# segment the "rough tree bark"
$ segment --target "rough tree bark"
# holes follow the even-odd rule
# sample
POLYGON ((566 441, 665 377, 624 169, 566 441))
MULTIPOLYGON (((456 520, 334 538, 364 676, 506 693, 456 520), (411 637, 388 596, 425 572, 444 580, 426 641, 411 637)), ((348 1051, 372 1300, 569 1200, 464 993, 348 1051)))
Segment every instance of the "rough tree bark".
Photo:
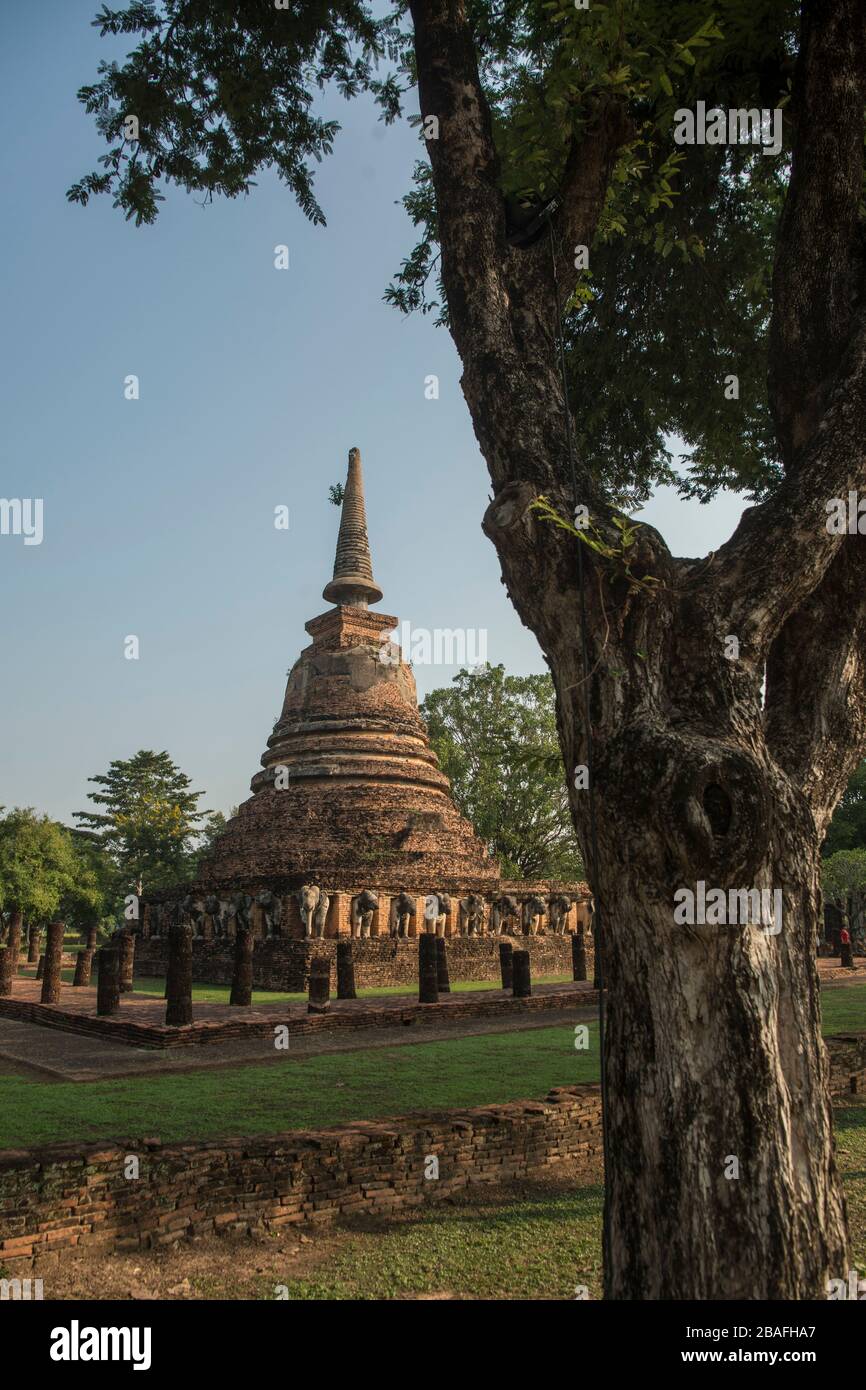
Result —
MULTIPOLYGON (((659 582, 633 585, 618 564, 585 551, 587 633, 599 853, 593 887, 605 921, 609 1022, 606 1067, 610 1130, 605 1291, 612 1298, 815 1298, 849 1269, 845 1212, 834 1161, 815 952, 820 913, 819 847, 830 816, 866 743, 866 540, 827 532, 825 503, 866 485, 866 323, 858 214, 863 175, 866 21, 860 0, 805 0, 793 103, 796 130, 790 187, 778 231, 769 387, 787 476, 770 502, 748 509, 731 540, 704 561, 674 558, 652 527, 641 527, 631 573, 659 582), (676 927, 673 894, 701 882, 723 889, 781 889, 783 929, 774 936, 758 925, 676 927), (724 655, 730 634, 739 638, 739 660, 724 655)), ((462 386, 494 487, 483 528, 497 548, 510 598, 543 649, 553 675, 565 767, 588 763, 576 538, 541 521, 531 504, 542 493, 569 519, 580 502, 615 544, 612 511, 580 459, 575 496, 568 480, 565 411, 556 360, 554 324, 574 281, 573 246, 591 243, 611 168, 629 129, 628 114, 613 101, 599 102, 594 119, 568 161, 553 229, 562 302, 554 303, 548 240, 521 251, 509 246, 490 121, 462 0, 411 0, 422 114, 439 116, 439 138, 428 143, 451 328, 463 365, 462 386)), ((588 853, 587 793, 571 789, 574 824, 588 853)))

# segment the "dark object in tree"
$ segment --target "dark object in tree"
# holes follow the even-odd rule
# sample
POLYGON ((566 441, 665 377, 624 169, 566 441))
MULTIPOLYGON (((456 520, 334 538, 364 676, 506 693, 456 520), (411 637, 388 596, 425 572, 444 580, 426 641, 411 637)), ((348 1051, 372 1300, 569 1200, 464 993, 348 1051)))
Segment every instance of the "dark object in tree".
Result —
POLYGON ((103 946, 98 952, 97 1003, 97 1016, 111 1016, 120 1011, 120 955, 116 946, 103 946))
POLYGON ((13 983, 18 971, 20 948, 22 932, 22 916, 20 912, 13 909, 11 913, 5 949, 0 952, 0 996, 7 996, 12 993, 13 983))
POLYGON ((229 1002, 231 1006, 250 1007, 252 1003, 253 965, 253 957, 254 941, 249 921, 244 919, 239 915, 236 919, 236 928, 233 975, 229 1002))
POLYGON ((94 956, 94 951, 90 949, 84 949, 77 954, 73 983, 74 986, 81 987, 89 986, 91 982, 92 964, 94 956))
POLYGON ((352 940, 342 941, 337 942, 336 955, 337 979, 337 999, 356 999, 356 994, 353 949, 352 940))
POLYGON ((419 1003, 438 1003, 438 966, 437 937, 424 933, 418 939, 419 985, 419 1003))
POLYGON ((525 998, 531 996, 531 959, 529 950, 513 950, 513 998, 525 998))
POLYGON ((178 920, 170 928, 165 1020, 166 1026, 189 1026, 193 1021, 192 998, 192 928, 188 922, 178 920))
POLYGON ((586 949, 583 926, 579 923, 572 939, 572 957, 573 979, 577 981, 585 981, 587 977, 586 949))
POLYGON ((308 1013, 321 1014, 329 1011, 330 1005, 330 959, 326 956, 320 956, 311 958, 308 979, 308 1013))
POLYGON ((513 989, 513 943, 509 941, 499 941, 499 956, 502 986, 503 991, 507 991, 513 989))
POLYGON ((450 993, 450 981, 447 958, 447 948, 445 938, 435 936, 437 959, 437 984, 439 993, 450 993))

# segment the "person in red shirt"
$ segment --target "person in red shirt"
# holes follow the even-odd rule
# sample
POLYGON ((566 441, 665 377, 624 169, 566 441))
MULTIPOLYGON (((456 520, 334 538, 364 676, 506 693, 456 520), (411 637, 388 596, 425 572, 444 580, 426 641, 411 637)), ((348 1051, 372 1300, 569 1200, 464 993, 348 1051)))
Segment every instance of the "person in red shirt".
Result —
POLYGON ((842 926, 840 933, 840 962, 843 967, 853 968, 854 964, 852 950, 850 933, 846 924, 842 926))

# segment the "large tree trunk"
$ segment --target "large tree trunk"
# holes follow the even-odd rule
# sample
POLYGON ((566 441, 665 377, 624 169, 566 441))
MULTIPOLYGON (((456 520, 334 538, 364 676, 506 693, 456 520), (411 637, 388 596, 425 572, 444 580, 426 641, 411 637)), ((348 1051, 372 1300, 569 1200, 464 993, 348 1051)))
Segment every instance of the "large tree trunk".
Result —
POLYGON ((811 818, 771 786, 754 787, 755 799, 775 808, 766 822, 741 816, 740 770, 752 762, 751 749, 680 727, 652 738, 615 735, 599 759, 599 859, 596 884, 605 930, 604 960, 609 999, 606 1062, 609 1149, 606 1295, 615 1298, 811 1298, 825 1295, 828 1278, 847 1277, 847 1249, 844 1208, 832 1154, 832 1128, 815 956, 820 912, 817 839, 811 818), (779 934, 758 925, 676 925, 671 918, 674 892, 701 881, 709 887, 779 887, 784 897, 779 934))
POLYGON ((603 922, 608 1021, 605 1075, 609 1116, 605 1288, 613 1298, 819 1298, 849 1270, 845 1212, 835 1165, 815 954, 821 910, 817 855, 829 818, 866 743, 866 599, 864 541, 827 533, 825 501, 866 485, 866 324, 852 311, 863 260, 857 222, 863 175, 866 24, 859 0, 806 0, 795 90, 796 129, 791 185, 779 231, 770 388, 787 478, 769 503, 747 510, 731 541, 704 561, 674 559, 652 527, 642 527, 625 563, 612 509, 582 460, 568 464, 568 416, 556 359, 556 321, 573 283, 573 247, 591 243, 617 149, 628 137, 629 119, 613 100, 600 100, 566 164, 550 237, 522 251, 509 244, 490 122, 463 0, 411 0, 422 114, 439 117, 439 138, 428 141, 451 329, 463 363, 462 386, 495 490, 483 528, 498 550, 505 584, 519 615, 537 636, 553 675, 565 767, 588 766, 599 821, 595 865, 589 794, 569 782, 572 808, 603 922), (747 920, 728 925, 676 924, 677 894, 700 884, 725 893, 764 889, 782 894, 781 931, 747 920), (538 512, 539 496, 568 524, 585 504, 610 552, 603 558, 538 512))

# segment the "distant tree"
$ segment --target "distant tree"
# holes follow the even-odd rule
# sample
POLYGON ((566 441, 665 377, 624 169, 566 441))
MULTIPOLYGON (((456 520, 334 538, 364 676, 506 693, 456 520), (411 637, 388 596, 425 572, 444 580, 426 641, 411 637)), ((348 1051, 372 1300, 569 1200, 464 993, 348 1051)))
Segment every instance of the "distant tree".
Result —
MULTIPOLYGON (((188 857, 188 876, 191 878, 195 876, 202 861, 210 854, 215 842, 225 829, 227 822, 226 816, 220 811, 210 813, 202 828, 198 842, 188 857)), ((238 808, 234 808, 230 814, 234 814, 238 808)))
POLYGON ((178 769, 166 751, 139 750, 131 759, 112 761, 107 773, 89 778, 101 789, 88 795, 90 800, 105 810, 74 812, 75 820, 94 833, 118 866, 124 889, 139 891, 169 886, 189 878, 190 862, 200 831, 199 823, 210 813, 197 808, 202 792, 192 791, 190 779, 178 769))
POLYGON ((552 680, 547 675, 509 676, 501 664, 460 671, 450 686, 432 691, 421 706, 433 747, 451 784, 457 805, 501 863, 505 877, 582 879, 583 866, 570 814, 562 760, 557 737, 552 680))
POLYGON ((63 829, 69 835, 74 862, 74 870, 71 882, 62 893, 59 914, 68 926, 84 934, 92 926, 107 927, 119 921, 122 913, 125 884, 117 865, 97 835, 75 827, 63 829))
POLYGON ((825 899, 847 915, 851 929, 852 939, 862 937, 864 928, 864 911, 866 907, 866 849, 841 850, 822 861, 822 887, 825 899))
POLYGON ((339 483, 329 486, 329 501, 336 506, 341 506, 345 493, 344 484, 339 483))
POLYGON ((12 912, 20 912, 26 922, 40 926, 57 913, 65 894, 70 892, 74 883, 77 866, 70 835, 59 825, 46 816, 40 816, 31 808, 15 808, 0 817, 0 908, 5 922, 12 912))
POLYGON ((835 855, 838 851, 857 848, 866 849, 866 761, 862 761, 853 773, 846 790, 832 818, 822 849, 824 857, 835 855))

